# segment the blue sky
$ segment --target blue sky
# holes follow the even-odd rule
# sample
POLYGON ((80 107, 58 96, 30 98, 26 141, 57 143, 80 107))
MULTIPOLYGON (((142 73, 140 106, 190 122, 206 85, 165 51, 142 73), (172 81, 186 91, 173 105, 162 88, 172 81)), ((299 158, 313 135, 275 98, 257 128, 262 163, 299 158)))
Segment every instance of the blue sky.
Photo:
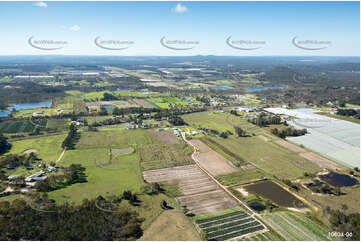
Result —
MULTIPOLYGON (((360 56, 360 7, 359 2, 0 2, 0 55, 43 54, 107 55, 230 55, 240 56, 289 55, 360 56), (28 40, 32 35, 34 40, 67 41, 59 50, 48 51, 34 48, 28 44, 28 40), (130 41, 125 50, 107 50, 100 48, 94 44, 94 39, 99 36, 101 40, 130 41), (186 46, 194 48, 188 50, 175 50, 164 47, 159 43, 162 36, 167 40, 181 40, 197 42, 186 46), (306 50, 293 45, 292 40, 296 36, 298 41, 316 40, 325 42, 311 45, 311 47, 326 47, 320 50, 306 50), (233 48, 226 44, 226 39, 231 36, 231 40, 259 41, 255 44, 234 45, 245 47, 259 47, 255 50, 241 50, 233 48)), ((182 47, 186 45, 176 45, 182 47)))

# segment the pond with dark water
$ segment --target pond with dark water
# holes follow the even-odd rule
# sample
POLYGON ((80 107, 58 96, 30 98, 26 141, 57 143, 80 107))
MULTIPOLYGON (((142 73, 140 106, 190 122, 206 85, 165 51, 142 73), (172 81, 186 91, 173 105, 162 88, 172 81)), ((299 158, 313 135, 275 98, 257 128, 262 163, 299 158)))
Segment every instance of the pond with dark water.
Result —
POLYGON ((268 199, 280 206, 285 207, 303 208, 307 207, 303 202, 289 192, 287 191, 277 184, 271 181, 263 181, 251 185, 245 186, 244 189, 248 192, 252 194, 259 195, 259 196, 265 198, 263 199, 268 199))
POLYGON ((322 180, 330 185, 337 187, 352 186, 353 186, 359 183, 357 179, 353 178, 348 175, 334 172, 329 172, 329 173, 322 175, 317 176, 322 180))

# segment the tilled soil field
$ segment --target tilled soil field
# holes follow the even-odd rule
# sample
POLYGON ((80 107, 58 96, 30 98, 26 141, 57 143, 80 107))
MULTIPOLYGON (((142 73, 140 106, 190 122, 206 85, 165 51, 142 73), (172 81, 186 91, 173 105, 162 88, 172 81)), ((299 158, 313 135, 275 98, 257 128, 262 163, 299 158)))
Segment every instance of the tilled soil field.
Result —
POLYGON ((197 158, 201 166, 210 173, 214 176, 230 174, 231 173, 238 172, 240 168, 237 168, 228 160, 205 144, 200 140, 194 139, 190 141, 190 142, 200 150, 199 155, 198 153, 197 158))
POLYGON ((162 169, 145 171, 143 173, 144 179, 148 182, 168 182, 178 185, 183 195, 177 198, 181 205, 186 207, 189 210, 188 213, 197 215, 202 214, 209 213, 234 207, 238 205, 238 203, 222 189, 209 177, 195 165, 189 165, 185 166, 182 166, 162 169))

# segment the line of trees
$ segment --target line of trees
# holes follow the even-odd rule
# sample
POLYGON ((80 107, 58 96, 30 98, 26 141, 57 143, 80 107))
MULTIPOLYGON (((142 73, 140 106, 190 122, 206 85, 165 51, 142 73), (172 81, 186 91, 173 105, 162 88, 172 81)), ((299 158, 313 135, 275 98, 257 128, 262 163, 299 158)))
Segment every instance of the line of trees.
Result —
POLYGON ((11 149, 11 144, 7 142, 7 138, 0 133, 0 155, 4 154, 5 153, 9 150, 11 149))
POLYGON ((78 136, 80 136, 75 125, 71 124, 69 128, 70 129, 67 136, 64 140, 62 144, 62 148, 71 149, 75 149, 75 145, 79 138, 81 138, 78 136))
POLYGON ((271 130, 272 134, 279 137, 283 139, 287 137, 288 136, 301 136, 306 134, 307 133, 307 129, 300 129, 300 130, 290 127, 287 128, 282 130, 281 131, 276 128, 272 129, 271 130))

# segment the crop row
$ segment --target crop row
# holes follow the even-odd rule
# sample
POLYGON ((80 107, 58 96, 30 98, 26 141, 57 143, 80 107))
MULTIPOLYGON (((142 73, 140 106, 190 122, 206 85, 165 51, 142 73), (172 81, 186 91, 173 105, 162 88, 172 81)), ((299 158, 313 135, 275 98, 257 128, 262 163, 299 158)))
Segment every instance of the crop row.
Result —
POLYGON ((209 233, 206 235, 210 238, 213 238, 218 236, 227 234, 233 232, 243 230, 248 228, 253 227, 260 224, 259 222, 255 221, 250 223, 240 225, 238 226, 230 227, 230 228, 217 231, 210 233, 209 233))
POLYGON ((243 224, 254 220, 253 218, 247 218, 245 219, 236 221, 224 224, 217 226, 206 228, 202 230, 205 231, 207 233, 219 230, 219 229, 223 229, 237 225, 243 224))
POLYGON ((265 228, 261 225, 247 229, 224 235, 219 237, 213 238, 210 240, 217 241, 224 241, 233 238, 241 236, 246 234, 251 233, 264 229, 265 228))
POLYGON ((235 211, 237 212, 233 212, 217 216, 216 216, 209 218, 202 219, 196 220, 196 223, 200 224, 202 223, 209 222, 211 221, 220 219, 225 218, 236 215, 240 214, 244 214, 244 212, 242 211, 235 211))
POLYGON ((242 215, 232 216, 234 217, 229 217, 222 219, 216 220, 208 223, 200 224, 199 227, 201 228, 205 228, 220 224, 221 224, 233 221, 238 219, 242 219, 243 218, 248 217, 248 214, 240 214, 242 215))

